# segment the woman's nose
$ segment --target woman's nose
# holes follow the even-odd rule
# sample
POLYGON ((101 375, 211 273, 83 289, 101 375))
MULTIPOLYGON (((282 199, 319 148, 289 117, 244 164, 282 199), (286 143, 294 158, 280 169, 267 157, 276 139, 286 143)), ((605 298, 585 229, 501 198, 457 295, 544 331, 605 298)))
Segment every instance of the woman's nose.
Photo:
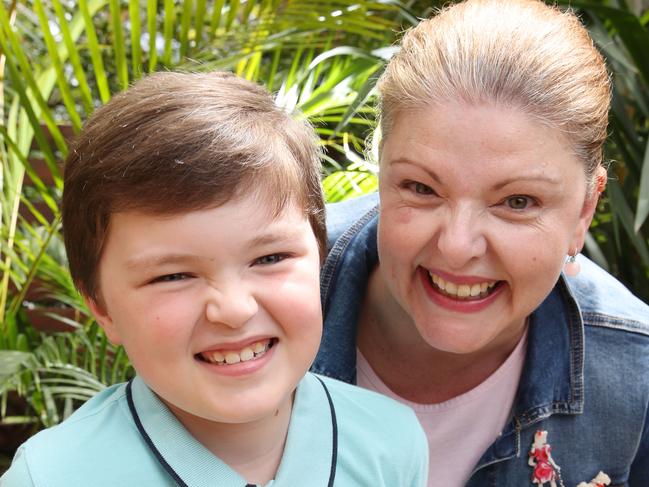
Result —
POLYGON ((450 269, 462 270, 470 261, 485 255, 487 245, 484 233, 484 224, 479 213, 469 207, 459 207, 449 211, 440 224, 437 246, 450 269))
POLYGON ((205 312, 207 320, 212 323, 225 325, 231 328, 237 328, 242 326, 250 320, 258 311, 258 305, 256 299, 247 287, 242 284, 230 283, 226 286, 210 287, 205 312))

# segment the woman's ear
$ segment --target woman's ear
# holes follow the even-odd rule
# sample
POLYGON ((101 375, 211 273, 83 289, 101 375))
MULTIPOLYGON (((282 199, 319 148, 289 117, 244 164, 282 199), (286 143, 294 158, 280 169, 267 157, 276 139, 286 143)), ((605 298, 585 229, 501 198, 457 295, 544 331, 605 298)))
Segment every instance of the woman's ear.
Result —
POLYGON ((122 344, 119 333, 110 315, 106 306, 101 297, 95 299, 84 295, 84 300, 98 323, 102 328, 108 338, 114 345, 118 345, 122 344))
POLYGON ((594 188, 589 191, 586 196, 583 204, 571 246, 568 252, 571 254, 580 252, 584 245, 585 237, 594 216, 596 210, 600 195, 605 188, 607 179, 607 173, 605 167, 599 166, 596 171, 594 188))

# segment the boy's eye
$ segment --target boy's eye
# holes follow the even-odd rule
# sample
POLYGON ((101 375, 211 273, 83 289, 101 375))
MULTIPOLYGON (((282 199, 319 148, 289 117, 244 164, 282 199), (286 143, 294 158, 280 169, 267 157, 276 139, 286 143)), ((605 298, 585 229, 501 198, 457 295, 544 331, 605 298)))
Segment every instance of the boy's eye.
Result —
POLYGON ((163 282, 171 282, 183 280, 188 278, 189 276, 188 274, 184 273, 172 273, 174 274, 169 274, 161 276, 155 278, 151 281, 152 283, 163 282))
POLYGON ((288 256, 285 254, 270 254, 261 257, 255 260, 253 264, 262 265, 275 264, 285 259, 288 256))
POLYGON ((516 195, 510 197, 506 199, 505 204, 510 208, 516 210, 522 210, 527 208, 533 204, 534 200, 530 197, 522 195, 516 195))

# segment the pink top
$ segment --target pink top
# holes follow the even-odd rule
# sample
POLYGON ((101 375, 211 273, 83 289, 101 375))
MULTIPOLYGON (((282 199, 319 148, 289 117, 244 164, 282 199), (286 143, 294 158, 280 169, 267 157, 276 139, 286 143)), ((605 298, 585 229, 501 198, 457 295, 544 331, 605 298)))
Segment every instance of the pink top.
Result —
POLYGON ((361 353, 357 350, 357 382, 359 386, 387 395, 413 408, 428 438, 430 460, 428 485, 451 487, 465 485, 482 454, 499 435, 508 420, 523 367, 526 353, 527 330, 514 350, 503 364, 490 376, 475 388, 459 396, 438 404, 420 404, 403 399, 392 392, 375 373, 361 353))

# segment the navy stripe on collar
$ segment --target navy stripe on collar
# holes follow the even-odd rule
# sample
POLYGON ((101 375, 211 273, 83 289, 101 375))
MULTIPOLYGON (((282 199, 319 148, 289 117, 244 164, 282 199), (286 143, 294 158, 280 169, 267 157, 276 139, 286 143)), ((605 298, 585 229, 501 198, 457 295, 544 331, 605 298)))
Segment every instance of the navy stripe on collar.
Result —
MULTIPOLYGON (((138 413, 133 399, 132 386, 133 378, 126 384, 126 396, 128 407, 137 428, 145 443, 163 468, 174 480, 180 487, 189 487, 165 459, 153 442, 143 425, 138 413)), ((338 438, 337 421, 335 409, 330 393, 324 382, 319 377, 313 376, 319 381, 323 388, 327 398, 331 414, 332 428, 332 454, 330 472, 327 487, 333 487, 335 478, 337 461, 338 445, 338 438)), ((243 487, 258 487, 254 484, 248 484, 243 487)))

